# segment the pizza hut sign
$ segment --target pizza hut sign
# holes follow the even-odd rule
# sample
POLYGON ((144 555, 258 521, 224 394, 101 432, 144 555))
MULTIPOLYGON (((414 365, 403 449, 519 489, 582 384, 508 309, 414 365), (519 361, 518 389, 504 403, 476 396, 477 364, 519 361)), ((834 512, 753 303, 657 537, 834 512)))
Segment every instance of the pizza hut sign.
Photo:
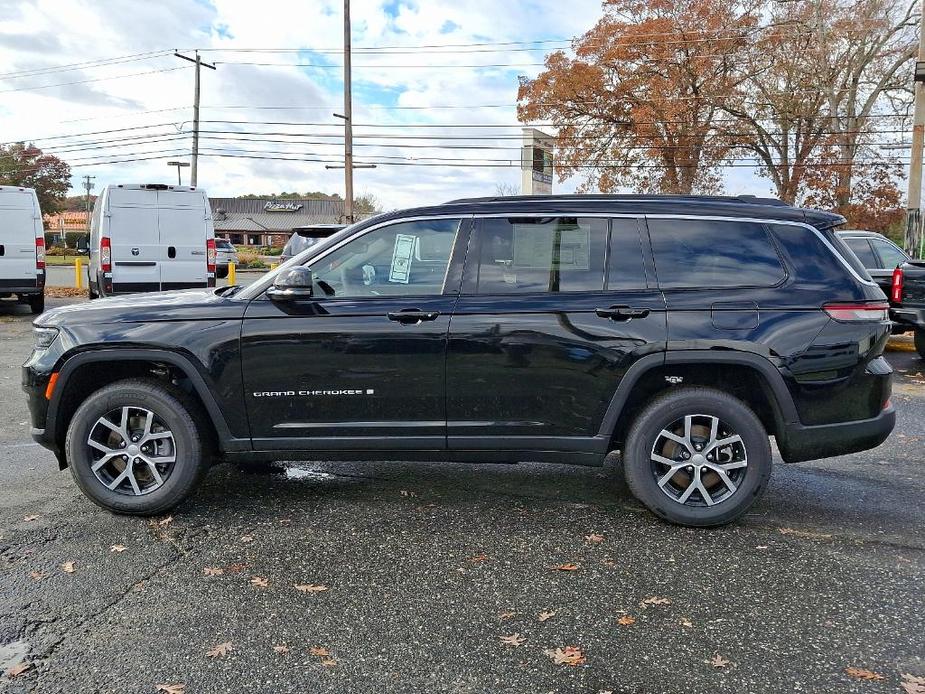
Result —
POLYGON ((267 202, 264 207, 265 212, 297 212, 304 206, 300 203, 290 202, 267 202))

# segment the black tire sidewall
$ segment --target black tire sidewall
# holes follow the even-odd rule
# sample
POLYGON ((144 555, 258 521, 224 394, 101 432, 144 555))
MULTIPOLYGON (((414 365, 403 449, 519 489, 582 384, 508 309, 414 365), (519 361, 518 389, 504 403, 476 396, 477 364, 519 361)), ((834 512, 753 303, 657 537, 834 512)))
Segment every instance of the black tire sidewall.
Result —
POLYGON ((168 510, 182 501, 192 492, 202 475, 205 467, 202 442, 193 418, 181 399, 156 382, 132 381, 113 384, 93 394, 78 408, 69 426, 65 445, 69 466, 76 483, 83 493, 103 508, 119 513, 142 515, 152 515, 168 510), (173 434, 176 450, 176 461, 170 475, 161 488, 140 496, 132 496, 109 490, 96 477, 92 470, 89 447, 85 443, 92 427, 100 417, 112 410, 126 405, 143 407, 152 411, 166 424, 173 434))
POLYGON ((914 331, 914 344, 917 352, 921 358, 925 359, 925 328, 916 327, 914 331))
POLYGON ((632 426, 624 454, 624 472, 628 485, 634 496, 659 517, 674 523, 701 527, 725 524, 743 515, 764 494, 771 472, 772 460, 768 435, 757 416, 742 402, 727 394, 712 390, 691 388, 661 397, 644 409, 632 426), (711 507, 695 507, 683 505, 672 500, 659 488, 651 470, 650 457, 651 449, 659 432, 673 422, 687 414, 713 415, 730 426, 743 440, 749 458, 744 479, 732 497, 711 507))

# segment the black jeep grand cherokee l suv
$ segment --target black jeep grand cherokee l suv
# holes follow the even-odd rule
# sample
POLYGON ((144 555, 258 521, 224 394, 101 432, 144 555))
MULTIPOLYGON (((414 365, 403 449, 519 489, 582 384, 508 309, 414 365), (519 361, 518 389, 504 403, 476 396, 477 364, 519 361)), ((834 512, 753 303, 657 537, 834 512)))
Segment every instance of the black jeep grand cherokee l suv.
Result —
POLYGON ((482 462, 542 461, 600 466, 607 452, 620 450, 629 487, 655 514, 678 523, 706 527, 741 517, 766 488, 771 471, 770 434, 785 461, 805 461, 879 446, 895 425, 890 398, 891 369, 881 354, 890 332, 885 296, 833 230, 844 218, 757 198, 558 196, 463 200, 383 215, 358 223, 313 246, 253 285, 109 299, 50 311, 35 321, 36 349, 22 369, 35 439, 54 452, 87 496, 105 508, 134 515, 164 512, 188 496, 214 459, 417 459, 482 462))

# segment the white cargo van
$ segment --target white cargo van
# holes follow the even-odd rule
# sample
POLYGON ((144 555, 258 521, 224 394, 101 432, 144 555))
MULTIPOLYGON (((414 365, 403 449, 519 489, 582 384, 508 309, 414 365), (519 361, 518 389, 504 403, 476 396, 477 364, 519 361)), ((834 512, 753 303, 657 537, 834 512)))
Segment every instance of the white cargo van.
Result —
POLYGON ((7 298, 15 295, 19 300, 28 303, 32 313, 41 313, 44 309, 45 265, 45 250, 43 220, 37 196, 33 189, 13 186, 0 186, 0 298, 7 298))
POLYGON ((206 192, 202 189, 161 184, 107 185, 96 200, 91 221, 88 273, 90 298, 120 294, 215 286, 215 243, 211 212, 206 192))

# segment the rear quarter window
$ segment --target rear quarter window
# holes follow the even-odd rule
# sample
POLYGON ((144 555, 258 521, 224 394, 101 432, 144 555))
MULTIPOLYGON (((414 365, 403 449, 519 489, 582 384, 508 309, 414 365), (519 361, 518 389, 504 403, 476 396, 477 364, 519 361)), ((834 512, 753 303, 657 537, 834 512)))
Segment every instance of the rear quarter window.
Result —
POLYGON ((776 249, 764 225, 758 223, 703 219, 650 219, 648 224, 659 283, 662 288, 772 287, 778 284, 787 276, 776 249))
MULTIPOLYGON (((831 249, 819 237, 817 233, 807 227, 780 224, 768 225, 771 231, 793 267, 797 280, 807 282, 830 282, 843 279, 848 276, 848 271, 831 249)), ((852 251, 845 246, 844 241, 830 231, 819 231, 860 276, 869 280, 868 274, 852 251)))

